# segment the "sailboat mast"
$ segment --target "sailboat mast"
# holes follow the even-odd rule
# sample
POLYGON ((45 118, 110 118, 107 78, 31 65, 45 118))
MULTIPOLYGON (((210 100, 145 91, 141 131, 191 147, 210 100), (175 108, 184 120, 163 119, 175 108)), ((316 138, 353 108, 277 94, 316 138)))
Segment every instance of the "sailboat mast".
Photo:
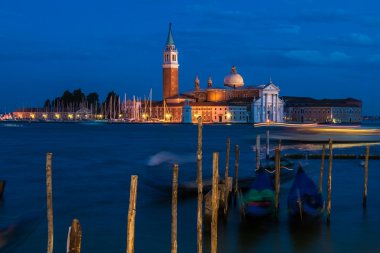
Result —
POLYGON ((150 94, 149 97, 150 99, 149 104, 150 102, 149 109, 149 118, 153 117, 152 116, 152 87, 150 90, 150 94))

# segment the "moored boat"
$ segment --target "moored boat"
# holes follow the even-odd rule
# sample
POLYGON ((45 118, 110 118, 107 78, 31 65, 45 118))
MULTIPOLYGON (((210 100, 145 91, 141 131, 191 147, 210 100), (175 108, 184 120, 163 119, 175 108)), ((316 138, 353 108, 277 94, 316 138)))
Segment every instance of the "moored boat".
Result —
POLYGON ((306 174, 301 166, 299 166, 298 171, 295 178, 292 186, 289 193, 288 200, 288 206, 289 216, 292 222, 304 223, 319 222, 324 212, 324 203, 322 195, 318 190, 316 185, 306 174))
POLYGON ((250 219, 260 219, 265 220, 274 218, 275 204, 275 188, 273 183, 271 179, 267 173, 261 168, 257 173, 255 181, 251 184, 248 191, 242 196, 241 207, 242 214, 245 218, 250 219))

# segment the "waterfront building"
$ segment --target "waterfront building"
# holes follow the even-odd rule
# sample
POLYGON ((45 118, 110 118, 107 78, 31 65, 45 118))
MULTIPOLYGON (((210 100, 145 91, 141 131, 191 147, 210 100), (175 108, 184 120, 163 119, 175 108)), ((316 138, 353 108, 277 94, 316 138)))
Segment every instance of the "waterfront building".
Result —
POLYGON ((245 86, 244 79, 237 71, 236 67, 233 66, 230 73, 225 76, 222 88, 214 85, 211 77, 208 77, 207 83, 207 87, 202 89, 199 78, 197 75, 194 82, 194 90, 185 92, 180 94, 178 91, 179 87, 178 80, 178 53, 175 47, 170 24, 166 43, 163 56, 163 100, 161 106, 152 117, 156 117, 160 119, 169 119, 173 122, 185 122, 189 123, 190 119, 192 123, 197 122, 197 117, 202 115, 204 123, 255 123, 271 121, 274 122, 283 122, 283 102, 279 96, 280 88, 270 81, 268 84, 255 86, 245 86), (187 113, 178 117, 178 113, 187 113), (187 114, 193 113, 191 117, 187 114))
POLYGON ((13 119, 18 120, 24 120, 35 121, 39 120, 46 121, 70 121, 83 120, 102 119, 104 115, 98 115, 93 112, 87 108, 84 107, 74 112, 57 110, 55 111, 49 111, 44 108, 26 108, 18 109, 12 112, 13 119))
POLYGON ((285 118, 287 122, 298 123, 361 123, 362 119, 362 102, 359 100, 351 98, 343 99, 317 99, 306 97, 283 97, 285 104, 285 118))

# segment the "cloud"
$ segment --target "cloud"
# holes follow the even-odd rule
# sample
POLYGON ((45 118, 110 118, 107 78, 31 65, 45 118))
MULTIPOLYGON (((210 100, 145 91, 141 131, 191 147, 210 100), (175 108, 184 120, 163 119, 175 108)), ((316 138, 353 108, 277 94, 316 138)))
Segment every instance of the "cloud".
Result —
POLYGON ((345 53, 337 51, 335 51, 331 53, 327 56, 327 61, 334 62, 340 62, 344 63, 348 62, 353 58, 345 53))
POLYGON ((368 48, 379 47, 380 45, 378 39, 372 38, 370 35, 361 33, 349 33, 351 34, 342 35, 334 37, 326 38, 321 38, 320 40, 330 44, 341 46, 350 47, 357 47, 368 48))
POLYGON ((359 23, 365 26, 378 27, 380 26, 380 17, 378 16, 362 15, 363 16, 359 16, 356 18, 359 23))
POLYGON ((42 62, 63 61, 84 61, 95 60, 101 57, 96 56, 90 52, 86 51, 80 52, 76 52, 56 50, 52 50, 48 51, 44 51, 24 52, 0 52, 0 62, 12 62, 16 61, 21 62, 42 62))
POLYGON ((247 16, 239 11, 235 10, 223 10, 213 5, 205 5, 194 4, 190 5, 187 5, 185 9, 185 13, 191 15, 201 16, 205 18, 217 19, 221 21, 229 20, 228 21, 234 20, 238 21, 247 16))
POLYGON ((351 33, 348 37, 348 41, 356 44, 363 45, 369 45, 373 44, 373 40, 366 34, 355 33, 351 33))
POLYGON ((300 31, 300 26, 296 25, 285 24, 281 24, 276 28, 273 30, 278 33, 289 34, 298 34, 300 31))
POLYGON ((319 10, 305 11, 299 13, 299 14, 295 15, 293 19, 298 22, 319 23, 329 23, 344 22, 351 21, 355 19, 355 16, 350 12, 340 9, 336 9, 338 10, 327 10, 323 11, 319 10))
POLYGON ((376 64, 380 64, 380 56, 379 54, 375 54, 375 55, 370 56, 369 60, 368 58, 369 63, 376 64))
POLYGON ((283 54, 284 57, 289 59, 305 63, 312 64, 318 64, 324 62, 324 59, 322 55, 319 51, 315 50, 291 50, 289 51, 285 51, 283 54))
POLYGON ((281 24, 278 27, 274 28, 274 32, 278 33, 289 34, 298 34, 300 32, 301 28, 297 25, 281 24))
POLYGON ((291 51, 284 52, 284 56, 287 58, 301 62, 305 64, 312 64, 312 65, 316 64, 316 65, 336 63, 347 63, 353 58, 349 56, 345 53, 337 51, 334 51, 330 53, 321 53, 320 51, 316 50, 289 50, 291 51))

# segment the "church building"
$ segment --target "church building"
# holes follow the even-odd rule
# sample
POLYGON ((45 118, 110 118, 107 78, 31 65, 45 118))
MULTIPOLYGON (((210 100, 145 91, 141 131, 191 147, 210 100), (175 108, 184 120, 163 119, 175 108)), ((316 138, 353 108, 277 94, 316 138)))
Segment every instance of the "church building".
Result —
POLYGON ((178 52, 175 46, 172 33, 171 24, 169 24, 169 30, 163 55, 163 99, 164 109, 159 109, 157 116, 166 118, 173 122, 196 123, 197 117, 202 116, 204 123, 246 123, 275 122, 283 122, 283 113, 284 103, 279 97, 280 88, 270 81, 268 84, 255 86, 245 86, 243 77, 237 72, 237 68, 233 66, 230 73, 225 76, 223 86, 221 87, 214 85, 211 77, 208 78, 206 87, 202 88, 197 75, 194 82, 194 90, 181 93, 179 93, 178 72, 178 52))

